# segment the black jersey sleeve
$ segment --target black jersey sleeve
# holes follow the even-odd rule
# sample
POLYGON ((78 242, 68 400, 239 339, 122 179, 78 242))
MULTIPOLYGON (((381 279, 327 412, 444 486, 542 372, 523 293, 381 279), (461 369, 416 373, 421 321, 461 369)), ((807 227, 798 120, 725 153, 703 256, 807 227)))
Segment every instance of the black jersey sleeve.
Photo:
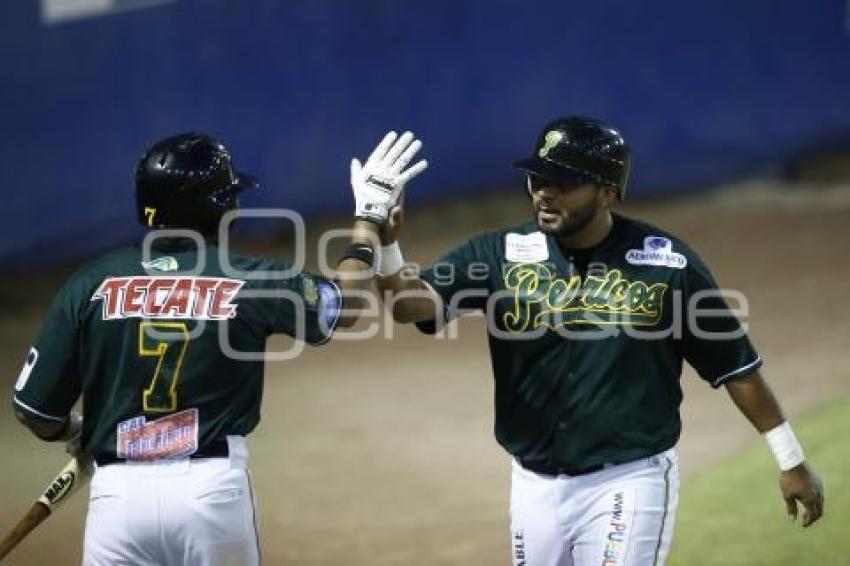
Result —
MULTIPOLYGON (((339 317, 342 303, 340 290, 334 282, 324 277, 304 272, 288 277, 270 277, 256 280, 245 295, 253 316, 261 320, 264 331, 268 334, 282 333, 312 345, 323 344, 330 339, 336 327, 339 317)), ((282 266, 276 265, 275 269, 282 270, 282 266)))
POLYGON ((439 258, 433 265, 420 273, 420 278, 428 284, 442 298, 444 318, 442 321, 429 321, 416 324, 420 331, 427 333, 434 333, 439 323, 443 323, 457 317, 465 311, 485 309, 490 291, 490 277, 493 267, 488 260, 488 236, 484 235, 472 239, 450 250, 439 258))
POLYGON ((15 386, 13 402, 18 410, 50 420, 61 421, 66 417, 81 394, 81 379, 77 362, 79 353, 80 311, 88 301, 81 277, 74 276, 66 283, 52 302, 45 321, 27 356, 15 386))
POLYGON ((732 379, 752 373, 761 366, 762 360, 755 350, 739 320, 731 310, 727 301, 730 291, 721 291, 707 266, 696 254, 691 253, 683 273, 682 304, 684 309, 682 338, 680 344, 684 357, 703 379, 715 388, 732 379))

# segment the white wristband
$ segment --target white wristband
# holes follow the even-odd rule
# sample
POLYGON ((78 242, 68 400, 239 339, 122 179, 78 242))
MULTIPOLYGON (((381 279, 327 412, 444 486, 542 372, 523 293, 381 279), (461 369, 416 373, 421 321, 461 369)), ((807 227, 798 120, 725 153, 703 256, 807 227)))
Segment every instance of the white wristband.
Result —
POLYGON ((786 471, 796 467, 804 461, 804 453, 789 423, 785 422, 778 426, 763 434, 765 439, 774 455, 781 470, 786 471))
POLYGON ((381 246, 379 254, 376 269, 377 274, 385 277, 393 275, 403 268, 405 264, 400 247, 397 241, 387 246, 381 246))

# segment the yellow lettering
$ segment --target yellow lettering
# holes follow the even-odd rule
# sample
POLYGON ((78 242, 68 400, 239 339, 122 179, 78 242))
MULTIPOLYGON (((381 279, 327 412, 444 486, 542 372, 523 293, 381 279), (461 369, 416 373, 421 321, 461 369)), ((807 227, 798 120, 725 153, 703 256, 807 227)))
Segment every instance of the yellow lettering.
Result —
POLYGON ((621 270, 613 269, 600 277, 588 275, 584 281, 577 275, 561 279, 557 278, 550 267, 544 264, 516 264, 505 273, 504 280, 507 290, 512 291, 513 303, 510 310, 504 313, 503 322, 507 330, 518 333, 544 325, 552 329, 565 325, 586 323, 599 324, 655 325, 660 321, 663 308, 663 301, 668 285, 664 283, 649 284, 641 280, 629 281, 623 278, 621 270))
POLYGON ((551 272, 546 265, 524 264, 519 264, 512 267, 504 276, 506 288, 513 291, 514 301, 514 309, 504 314, 503 321, 507 329, 517 332, 525 331, 529 325, 531 305, 541 302, 546 294, 541 291, 541 278, 545 279, 542 284, 547 288, 551 283, 551 272))

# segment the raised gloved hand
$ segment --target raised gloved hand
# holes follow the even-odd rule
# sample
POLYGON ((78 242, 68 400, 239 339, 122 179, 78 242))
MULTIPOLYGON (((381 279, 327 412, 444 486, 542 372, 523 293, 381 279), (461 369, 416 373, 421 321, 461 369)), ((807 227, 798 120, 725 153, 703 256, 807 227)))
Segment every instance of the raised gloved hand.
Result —
POLYGON ((405 184, 427 168, 427 161, 422 160, 405 170, 423 144, 414 138, 412 132, 406 132, 399 138, 396 133, 391 131, 381 141, 363 165, 357 158, 351 161, 351 182, 355 200, 355 216, 370 221, 380 226, 386 222, 390 209, 396 204, 405 184))

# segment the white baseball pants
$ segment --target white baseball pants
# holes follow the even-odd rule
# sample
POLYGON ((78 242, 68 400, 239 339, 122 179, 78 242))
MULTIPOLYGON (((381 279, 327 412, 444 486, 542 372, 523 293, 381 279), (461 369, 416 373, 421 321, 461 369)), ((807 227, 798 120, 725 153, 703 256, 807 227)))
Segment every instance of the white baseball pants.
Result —
POLYGON ((192 565, 215 566, 250 566, 259 564, 258 538, 252 489, 247 468, 247 451, 242 437, 228 437, 229 458, 186 459, 145 463, 120 463, 97 468, 92 479, 90 501, 86 524, 83 566, 175 566, 192 565))
POLYGON ((536 474, 513 462, 511 496, 511 545, 514 566, 642 566, 663 565, 669 551, 678 499, 679 476, 677 453, 672 449, 660 454, 579 476, 536 474))

